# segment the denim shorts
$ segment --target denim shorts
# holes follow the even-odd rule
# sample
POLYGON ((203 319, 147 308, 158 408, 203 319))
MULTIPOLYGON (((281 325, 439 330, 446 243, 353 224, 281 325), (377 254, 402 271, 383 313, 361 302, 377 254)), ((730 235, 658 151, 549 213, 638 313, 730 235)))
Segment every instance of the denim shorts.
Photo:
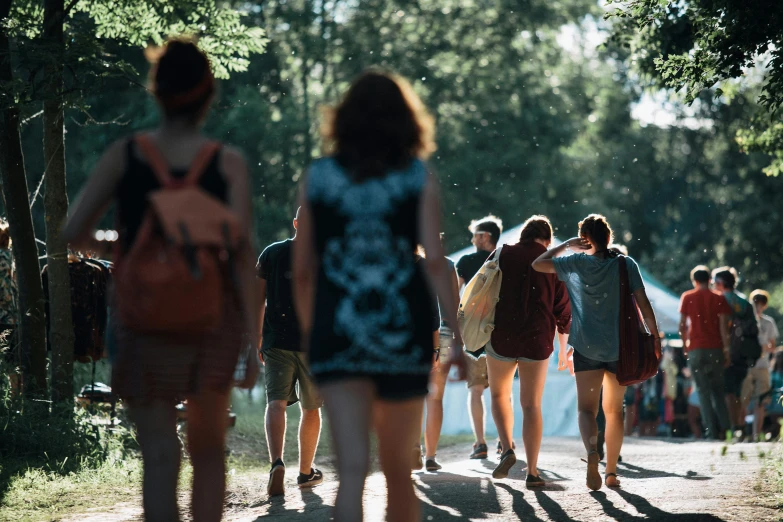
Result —
POLYGON ((485 347, 486 354, 494 359, 505 362, 515 363, 518 362, 541 362, 537 360, 521 357, 514 358, 512 357, 506 357, 498 354, 493 348, 490 341, 485 347))
POLYGON ((573 357, 574 372, 578 372, 598 370, 605 370, 616 375, 618 361, 606 362, 594 360, 586 357, 574 349, 573 357))

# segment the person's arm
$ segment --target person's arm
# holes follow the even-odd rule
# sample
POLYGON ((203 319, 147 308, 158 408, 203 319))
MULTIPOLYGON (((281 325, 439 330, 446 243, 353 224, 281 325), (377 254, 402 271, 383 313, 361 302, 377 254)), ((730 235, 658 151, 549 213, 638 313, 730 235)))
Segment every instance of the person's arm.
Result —
POLYGON ((689 344, 689 339, 688 316, 685 314, 681 314, 678 331, 680 337, 683 342, 683 347, 687 348, 689 344))
POLYGON ((298 220, 297 239, 293 242, 292 259, 292 267, 293 277, 292 281, 294 305, 300 327, 302 343, 305 351, 309 351, 309 339, 313 323, 315 292, 315 284, 320 261, 316 252, 312 211, 306 197, 306 178, 300 189, 298 204, 300 208, 298 220))
POLYGON ((646 325, 652 335, 654 336, 658 352, 661 353, 661 340, 658 329, 657 322, 653 308, 643 286, 634 291, 633 293, 646 325))
POLYGON ((266 304, 267 280, 259 276, 258 281, 258 288, 259 316, 258 320, 259 328, 259 332, 257 344, 257 348, 260 362, 264 364, 263 355, 261 349, 263 342, 263 328, 266 304))
POLYGON ((532 268, 538 272, 555 274, 556 272, 552 259, 562 254, 569 248, 582 251, 589 250, 591 247, 588 241, 580 237, 576 237, 568 240, 553 248, 546 251, 532 263, 532 268))
MULTIPOLYGON (((236 266, 240 298, 243 310, 245 325, 245 331, 251 344, 257 342, 259 335, 258 314, 258 287, 256 283, 255 262, 255 254, 253 248, 253 240, 252 207, 249 175, 246 161, 239 151, 230 147, 223 147, 220 156, 220 169, 228 184, 228 205, 239 218, 245 240, 237 253, 236 266)), ((255 384, 260 371, 258 357, 253 353, 247 360, 247 368, 244 380, 237 385, 241 388, 252 388, 255 384)))
POLYGON ((77 198, 76 202, 70 207, 70 212, 61 232, 62 238, 75 249, 80 250, 92 245, 92 233, 95 226, 106 211, 114 195, 125 170, 126 160, 127 139, 121 139, 110 145, 93 169, 86 184, 77 198))
POLYGON ((459 293, 463 283, 463 281, 457 274, 456 269, 451 271, 452 286, 454 287, 455 291, 455 296, 457 309, 459 309, 460 297, 459 293))
MULTIPOLYGON (((454 281, 445 258, 439 235, 441 226, 439 189, 434 176, 428 172, 427 179, 419 205, 419 212, 418 229, 419 241, 423 246, 428 255, 421 261, 424 265, 424 271, 431 289, 442 304, 445 318, 454 331, 455 339, 455 346, 462 346, 462 339, 458 328, 457 311, 458 295, 455 295, 454 281)), ((467 368, 464 351, 460 349, 452 349, 450 353, 450 359, 443 364, 450 365, 456 365, 458 369, 458 379, 465 380, 467 368)))
POLYGON ((730 315, 721 314, 719 317, 719 325, 721 337, 723 343, 724 363, 725 366, 730 365, 731 357, 730 351, 731 345, 730 322, 730 315))

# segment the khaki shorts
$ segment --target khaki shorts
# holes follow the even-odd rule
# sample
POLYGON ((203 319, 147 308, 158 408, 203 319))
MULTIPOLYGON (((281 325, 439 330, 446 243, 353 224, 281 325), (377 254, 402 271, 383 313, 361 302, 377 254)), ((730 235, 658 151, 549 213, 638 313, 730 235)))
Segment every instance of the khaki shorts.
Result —
POLYGON ((268 403, 272 401, 286 401, 289 406, 301 400, 302 409, 309 410, 319 409, 323 404, 323 402, 307 366, 305 353, 272 348, 262 350, 265 366, 265 385, 268 403))
POLYGON ((747 375, 742 385, 742 395, 743 400, 748 401, 752 399, 757 399, 762 396, 767 394, 771 390, 770 373, 768 368, 750 368, 747 375))
POLYGON ((486 356, 483 356, 478 359, 473 358, 470 354, 466 354, 467 364, 467 384, 468 388, 480 385, 485 388, 489 387, 487 368, 486 356))

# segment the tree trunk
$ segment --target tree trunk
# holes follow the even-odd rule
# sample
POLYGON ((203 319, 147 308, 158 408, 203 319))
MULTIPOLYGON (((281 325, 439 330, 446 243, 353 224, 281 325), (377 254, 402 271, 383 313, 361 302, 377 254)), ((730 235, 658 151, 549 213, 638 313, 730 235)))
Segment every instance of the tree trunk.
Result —
POLYGON ((49 308, 49 338, 52 349, 52 375, 51 388, 53 403, 73 401, 73 378, 74 334, 71 307, 71 293, 67 249, 67 244, 61 239, 60 230, 67 216, 68 206, 64 145, 64 115, 62 90, 63 82, 64 43, 63 34, 64 12, 64 0, 44 0, 44 40, 51 53, 50 59, 44 69, 47 82, 43 113, 43 149, 46 168, 45 173, 45 194, 44 198, 48 272, 49 308))
MULTIPOLYGON (((0 178, 2 182, 2 190, 13 247, 18 287, 20 323, 19 331, 24 395, 30 398, 39 398, 46 395, 46 347, 44 305, 44 298, 38 260, 38 252, 29 204, 29 196, 21 140, 19 111, 11 95, 0 94, 0 178)), ((10 86, 13 79, 9 40, 5 32, 0 31, 0 83, 10 86)), ((8 15, 10 3, 0 10, 0 20, 4 20, 8 15)))

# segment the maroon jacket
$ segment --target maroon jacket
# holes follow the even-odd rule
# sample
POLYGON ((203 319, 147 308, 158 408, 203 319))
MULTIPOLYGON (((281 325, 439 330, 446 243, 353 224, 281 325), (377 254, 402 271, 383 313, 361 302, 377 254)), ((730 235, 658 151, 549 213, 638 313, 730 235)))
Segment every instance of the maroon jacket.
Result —
POLYGON ((507 245, 502 248, 500 258, 500 269, 502 273, 502 282, 495 314, 495 329, 492 333, 491 340, 492 347, 498 355, 513 358, 522 357, 535 360, 545 360, 552 354, 555 329, 562 333, 569 333, 571 318, 571 309, 568 294, 564 283, 558 280, 556 275, 536 272, 531 266, 533 261, 547 250, 544 246, 533 241, 527 241, 512 245, 507 245))

